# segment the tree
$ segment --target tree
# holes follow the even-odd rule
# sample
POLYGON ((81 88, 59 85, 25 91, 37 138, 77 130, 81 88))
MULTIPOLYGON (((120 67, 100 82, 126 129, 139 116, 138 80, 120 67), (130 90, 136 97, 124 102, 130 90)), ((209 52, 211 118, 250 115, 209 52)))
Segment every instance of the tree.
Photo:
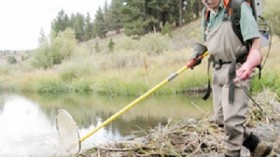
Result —
POLYGON ((145 0, 144 9, 145 14, 146 18, 145 22, 146 24, 146 29, 150 32, 156 32, 161 30, 160 26, 161 20, 161 16, 164 9, 164 5, 165 5, 167 1, 165 0, 161 1, 153 0, 145 0))
POLYGON ((119 34, 122 27, 123 27, 122 20, 122 16, 121 11, 123 4, 123 0, 112 0, 109 9, 108 19, 109 23, 107 23, 109 27, 109 30, 116 31, 117 34, 119 34))
POLYGON ((70 28, 74 30, 75 32, 76 39, 80 42, 86 41, 92 39, 94 36, 94 27, 89 13, 87 13, 86 17, 86 19, 84 15, 79 13, 73 14, 71 14, 70 19, 67 14, 65 14, 63 10, 59 12, 57 17, 52 23, 52 37, 56 37, 59 33, 64 31, 68 28, 70 28))
POLYGON ((87 13, 85 20, 85 29, 84 40, 86 41, 92 39, 94 36, 94 28, 93 23, 92 21, 89 13, 87 13))
POLYGON ((52 23, 52 30, 56 36, 59 32, 63 31, 67 28, 72 28, 75 32, 77 40, 81 42, 86 41, 92 38, 97 36, 101 38, 105 38, 108 31, 115 31, 119 34, 122 27, 127 36, 139 37, 151 32, 161 32, 164 27, 166 32, 166 28, 176 27, 192 21, 198 18, 202 9, 203 5, 202 3, 196 0, 111 0, 111 4, 108 6, 107 0, 106 0, 102 10, 100 6, 97 11, 95 17, 95 19, 92 23, 89 13, 87 13, 86 17, 80 13, 72 14, 70 19, 62 9, 56 18, 52 23), (169 25, 165 27, 166 23, 169 25))
POLYGON ((146 16, 145 15, 145 1, 143 0, 126 0, 125 3, 125 4, 122 8, 123 22, 125 30, 126 35, 131 36, 136 36, 138 37, 143 35, 147 33, 147 31, 146 27, 147 23, 145 23, 146 16))
POLYGON ((83 15, 79 13, 76 13, 76 15, 72 15, 71 18, 71 27, 75 32, 76 39, 80 42, 84 41, 85 31, 85 19, 83 15))
POLYGON ((51 26, 55 37, 59 32, 61 32, 65 30, 69 27, 69 16, 68 18, 67 14, 65 14, 64 10, 60 10, 62 11, 59 11, 58 16, 52 21, 51 26))
POLYGON ((105 22, 104 15, 101 8, 99 7, 95 16, 94 26, 94 30, 95 34, 101 38, 105 38, 106 36, 107 31, 105 22))
POLYGON ((109 17, 109 9, 108 5, 107 0, 105 0, 105 2, 103 8, 103 15, 105 26, 105 30, 106 32, 110 31, 109 24, 110 24, 109 17))
POLYGON ((47 35, 46 37, 45 33, 43 29, 40 30, 40 35, 38 40, 40 45, 44 43, 48 42, 47 35))
POLYGON ((193 10, 196 20, 197 19, 200 17, 200 13, 204 5, 202 4, 204 3, 200 3, 196 0, 195 0, 193 4, 194 5, 193 10))
POLYGON ((203 7, 204 7, 203 3, 200 2, 196 0, 184 0, 183 3, 184 3, 183 8, 184 6, 183 17, 184 21, 185 19, 185 23, 188 23, 194 20, 194 19, 198 19, 200 17, 200 13, 203 7))
POLYGON ((41 44, 39 48, 36 51, 33 62, 32 62, 34 67, 37 68, 42 68, 46 69, 56 64, 60 64, 63 60, 67 60, 68 59, 73 55, 76 45, 75 32, 69 28, 64 31, 59 33, 56 37, 53 38, 50 43, 45 43, 41 44))
MULTIPOLYGON (((187 20, 183 19, 187 16, 184 16, 187 11, 186 9, 186 5, 189 4, 192 4, 191 1, 197 1, 195 0, 188 0, 188 3, 187 0, 125 0, 125 4, 122 8, 123 19, 125 31, 127 35, 133 35, 140 36, 150 32, 160 32, 167 22, 170 27, 173 23, 176 26, 181 26, 187 20)), ((190 5, 190 7, 188 10, 191 16, 189 17, 193 17, 193 10, 190 5)))

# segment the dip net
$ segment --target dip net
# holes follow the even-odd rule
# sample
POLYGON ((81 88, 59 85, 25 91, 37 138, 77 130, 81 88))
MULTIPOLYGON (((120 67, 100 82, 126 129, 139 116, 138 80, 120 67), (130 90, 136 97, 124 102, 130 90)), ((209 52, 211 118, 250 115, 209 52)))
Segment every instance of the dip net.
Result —
POLYGON ((81 143, 78 131, 77 126, 75 122, 71 116, 68 112, 62 109, 59 109, 56 118, 56 126, 59 136, 64 147, 69 153, 74 154, 78 154, 80 151, 81 147, 81 143))

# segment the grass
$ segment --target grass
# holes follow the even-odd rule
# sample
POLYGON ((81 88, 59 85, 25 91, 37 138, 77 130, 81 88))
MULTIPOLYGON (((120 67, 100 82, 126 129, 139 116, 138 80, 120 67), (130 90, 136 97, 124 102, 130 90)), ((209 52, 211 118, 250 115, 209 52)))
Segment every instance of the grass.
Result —
MULTIPOLYGON (((36 70, 29 72, 23 72, 20 74, 7 75, 5 80, 2 76, 1 81, 9 80, 10 84, 6 84, 5 89, 12 89, 17 91, 40 92, 44 93, 77 92, 95 92, 100 94, 121 95, 140 95, 154 86, 163 80, 172 73, 176 71, 180 68, 185 65, 185 60, 187 60, 187 54, 182 55, 183 52, 173 52, 164 52, 161 54, 151 56, 148 54, 139 54, 131 52, 123 52, 106 55, 107 57, 101 55, 97 56, 90 56, 87 58, 81 58, 66 62, 58 66, 48 70, 36 70), (186 56, 183 59, 182 56, 186 56)), ((180 76, 169 85, 162 88, 156 93, 166 94, 179 93, 186 90, 187 88, 199 85, 203 85, 206 81, 202 79, 194 79, 200 75, 205 76, 206 73, 197 74, 199 70, 193 70, 186 72, 188 76, 180 76)))
MULTIPOLYGON (((185 65, 191 55, 191 44, 199 41, 200 32, 199 25, 199 20, 191 24, 173 31, 170 36, 158 34, 158 33, 148 35, 139 40, 133 40, 122 35, 111 36, 105 39, 95 39, 86 43, 82 43, 76 46, 74 54, 71 58, 46 70, 33 68, 30 61, 32 58, 13 64, 0 67, 0 89, 5 90, 33 92, 46 93, 69 93, 78 92, 95 93, 113 95, 138 95, 142 94, 159 83, 172 73, 185 65), (115 43, 115 47, 113 52, 108 52, 108 45, 110 37, 115 43), (97 41, 100 45, 101 52, 95 52, 94 46, 97 41)), ((201 65, 192 70, 188 70, 179 76, 173 81, 156 91, 156 94, 173 94, 182 93, 191 88, 198 87, 204 87, 207 83, 207 62, 206 58, 201 65)), ((276 66, 279 62, 280 57, 277 53, 280 42, 279 37, 274 37, 270 54, 266 64, 262 72, 263 76, 260 80, 255 79, 253 83, 252 89, 257 92, 269 87, 280 96, 280 86, 279 77, 280 66, 276 66)))
MULTIPOLYGON (((279 67, 280 58, 279 54, 280 38, 278 37, 273 37, 272 39, 272 43, 271 50, 262 71, 262 75, 261 79, 257 79, 257 78, 253 80, 252 89, 253 91, 258 92, 262 91, 264 89, 268 88, 277 93, 278 96, 280 96, 280 73, 280 65, 279 67)), ((265 48, 262 52, 263 54, 263 56, 265 56, 267 51, 265 48)))

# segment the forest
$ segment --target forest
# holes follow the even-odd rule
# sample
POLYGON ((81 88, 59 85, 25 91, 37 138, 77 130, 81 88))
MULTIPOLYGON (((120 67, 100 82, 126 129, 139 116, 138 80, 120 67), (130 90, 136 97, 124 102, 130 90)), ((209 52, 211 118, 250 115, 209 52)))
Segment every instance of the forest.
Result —
POLYGON ((89 12, 86 16, 79 13, 67 15, 62 9, 52 23, 52 29, 54 36, 68 28, 72 28, 75 32, 76 39, 81 42, 89 40, 96 37, 105 38, 108 32, 113 32, 120 33, 122 29, 127 36, 132 36, 136 38, 139 38, 144 35, 153 32, 157 32, 168 33, 172 28, 181 26, 199 18, 201 9, 202 9, 203 5, 200 1, 196 0, 112 0, 109 5, 106 0, 103 8, 99 7, 94 18, 90 17, 89 12))

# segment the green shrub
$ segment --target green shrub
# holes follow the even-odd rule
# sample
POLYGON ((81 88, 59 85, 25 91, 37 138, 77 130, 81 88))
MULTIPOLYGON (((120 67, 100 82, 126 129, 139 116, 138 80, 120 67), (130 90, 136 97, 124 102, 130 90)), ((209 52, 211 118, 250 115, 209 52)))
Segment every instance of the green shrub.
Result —
POLYGON ((63 60, 66 60, 70 58, 73 54, 76 46, 75 33, 74 31, 70 29, 66 29, 65 31, 58 34, 58 36, 53 39, 52 39, 50 44, 46 42, 42 43, 35 54, 33 62, 34 67, 39 68, 43 68, 45 69, 51 67, 56 64, 60 64, 63 60))
POLYGON ((159 33, 154 33, 152 34, 148 34, 144 36, 140 39, 140 49, 143 51, 148 53, 149 54, 159 54, 169 49, 169 43, 170 39, 167 35, 163 35, 159 33))
POLYGON ((59 76, 61 77, 63 81, 67 81, 70 82, 81 77, 85 76, 89 76, 95 73, 97 69, 96 68, 94 64, 92 62, 91 58, 86 59, 86 58, 77 58, 70 61, 66 62, 64 62, 61 66, 59 72, 59 76))
POLYGON ((36 85, 36 90, 40 93, 66 93, 72 91, 72 89, 64 82, 59 80, 53 79, 41 79, 43 80, 39 80, 37 86, 36 85))
POLYGON ((96 52, 100 52, 100 48, 98 43, 96 41, 95 46, 95 50, 96 52))
POLYGON ((137 50, 139 49, 139 41, 133 39, 129 37, 125 36, 126 37, 123 37, 120 39, 118 41, 115 48, 116 48, 116 50, 126 51, 137 50))
POLYGON ((171 35, 171 25, 168 23, 166 23, 163 27, 161 32, 162 32, 163 35, 168 34, 170 37, 171 35))
POLYGON ((50 55, 49 50, 50 52, 50 46, 47 44, 43 44, 45 45, 42 45, 37 49, 33 59, 32 64, 35 68, 42 68, 46 69, 52 66, 53 66, 53 60, 50 55))
POLYGON ((21 57, 21 61, 25 61, 26 60, 30 58, 28 57, 30 57, 28 53, 26 53, 26 52, 22 54, 21 57))
POLYGON ((16 64, 17 62, 16 58, 12 56, 10 56, 7 58, 7 62, 10 64, 16 64))
POLYGON ((110 39, 108 47, 110 52, 113 52, 115 43, 114 43, 112 39, 110 39))
POLYGON ((88 93, 92 92, 91 85, 92 87, 92 80, 89 78, 84 78, 84 77, 79 79, 73 83, 73 87, 76 93, 77 92, 88 93))

